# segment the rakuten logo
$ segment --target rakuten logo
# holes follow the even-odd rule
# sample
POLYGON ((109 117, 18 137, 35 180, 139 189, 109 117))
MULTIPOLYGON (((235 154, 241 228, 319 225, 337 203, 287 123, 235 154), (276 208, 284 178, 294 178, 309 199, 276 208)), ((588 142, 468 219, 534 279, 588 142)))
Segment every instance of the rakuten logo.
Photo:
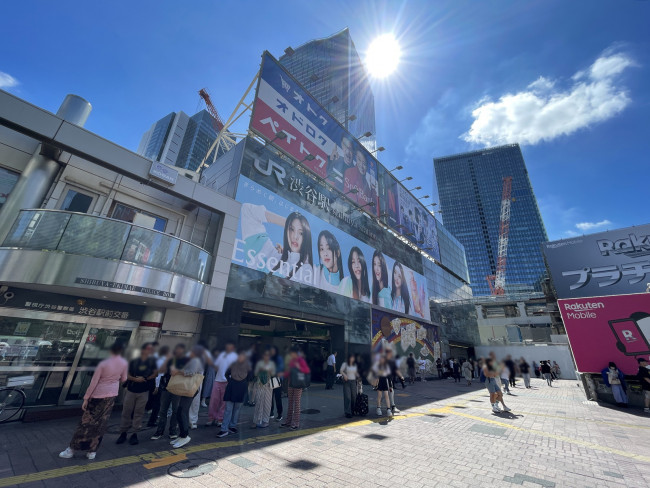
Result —
POLYGON ((585 303, 565 303, 564 306, 565 310, 578 311, 586 311, 604 308, 604 304, 601 302, 587 302, 585 303))

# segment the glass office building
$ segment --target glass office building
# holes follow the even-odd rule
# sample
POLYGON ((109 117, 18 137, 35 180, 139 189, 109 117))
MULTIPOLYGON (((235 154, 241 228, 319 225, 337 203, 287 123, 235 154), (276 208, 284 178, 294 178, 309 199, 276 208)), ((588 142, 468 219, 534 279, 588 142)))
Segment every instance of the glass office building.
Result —
MULTIPOLYGON (((190 117, 182 111, 175 113, 173 112, 154 123, 148 131, 143 134, 137 153, 149 159, 192 171, 196 171, 218 134, 214 124, 214 120, 206 110, 202 110, 190 117)), ((216 156, 221 156, 226 150, 222 146, 216 156)), ((210 158, 208 164, 214 159, 210 158)))
POLYGON ((361 138, 360 142, 370 151, 376 150, 374 97, 368 79, 367 74, 347 28, 342 31, 329 37, 311 41, 294 49, 288 48, 279 61, 349 132, 358 137, 367 132, 371 133, 371 137, 361 138), (354 120, 349 119, 354 115, 354 120))
POLYGON ((512 176, 512 197, 506 278, 506 294, 541 291, 541 283, 545 273, 545 267, 540 245, 548 239, 520 148, 517 143, 434 159, 435 173, 444 225, 465 247, 473 296, 490 295, 490 290, 486 276, 495 274, 497 265, 501 202, 504 177, 512 176))

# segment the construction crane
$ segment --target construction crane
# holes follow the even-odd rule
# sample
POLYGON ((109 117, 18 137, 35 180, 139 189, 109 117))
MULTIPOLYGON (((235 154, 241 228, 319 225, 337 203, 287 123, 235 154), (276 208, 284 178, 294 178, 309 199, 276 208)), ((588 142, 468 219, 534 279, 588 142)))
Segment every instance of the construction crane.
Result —
POLYGON ((213 120, 213 125, 217 134, 224 128, 224 124, 216 108, 213 103, 209 94, 206 88, 202 88, 198 93, 201 98, 204 102, 208 111, 211 116, 213 120))
MULTIPOLYGON (((217 136, 204 157, 201 163, 196 170, 199 173, 210 164, 207 161, 212 153, 212 163, 216 160, 221 148, 225 151, 230 150, 237 142, 234 134, 227 129, 226 124, 229 128, 233 115, 225 125, 212 101, 207 89, 204 88, 198 91, 200 97, 205 103, 207 111, 211 116, 214 128, 217 133, 217 136)), ((258 78, 256 77, 254 81, 258 78)))
POLYGON ((503 185, 501 205, 500 223, 496 275, 488 275, 486 278, 488 282, 492 295, 505 295, 506 266, 509 234, 510 216, 510 211, 512 199, 511 195, 512 189, 512 176, 503 177, 503 185))

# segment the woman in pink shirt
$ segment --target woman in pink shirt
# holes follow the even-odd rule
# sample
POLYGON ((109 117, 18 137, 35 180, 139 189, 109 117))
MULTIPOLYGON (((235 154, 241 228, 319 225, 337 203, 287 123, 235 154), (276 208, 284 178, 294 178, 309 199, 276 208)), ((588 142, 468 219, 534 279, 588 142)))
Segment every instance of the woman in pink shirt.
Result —
POLYGON ((111 356, 100 362, 95 371, 85 394, 82 407, 83 415, 68 447, 58 455, 62 458, 73 458, 75 451, 83 450, 87 451, 86 457, 91 460, 95 459, 97 449, 107 429, 107 425, 114 403, 119 391, 119 385, 127 380, 128 363, 121 355, 125 346, 117 340, 110 348, 111 356))
POLYGON ((302 387, 297 387, 291 383, 291 372, 294 368, 305 374, 310 373, 310 369, 307 364, 304 358, 299 354, 300 350, 297 346, 293 346, 290 351, 290 359, 285 372, 285 377, 289 379, 288 392, 288 411, 285 422, 281 425, 295 430, 299 428, 300 421, 301 399, 303 390, 302 387))

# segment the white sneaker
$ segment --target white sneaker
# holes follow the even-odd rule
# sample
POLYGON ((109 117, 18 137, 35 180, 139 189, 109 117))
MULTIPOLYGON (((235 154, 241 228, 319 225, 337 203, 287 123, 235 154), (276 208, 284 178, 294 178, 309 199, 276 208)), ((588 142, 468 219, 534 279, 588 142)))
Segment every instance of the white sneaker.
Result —
POLYGON ((382 411, 380 407, 377 407, 376 412, 378 416, 382 416, 382 411))
POLYGON ((393 417, 394 416, 393 409, 392 411, 389 407, 389 409, 387 409, 387 412, 390 417, 393 417))
POLYGON ((498 404, 494 403, 496 404, 492 404, 492 408, 495 413, 500 413, 501 411, 498 405, 498 404))
POLYGON ((204 408, 208 408, 208 406, 205 401, 202 401, 200 405, 200 406, 204 408))
POLYGON ((191 424, 190 429, 193 430, 197 429, 198 428, 197 424, 191 424))
POLYGON ((86 455, 87 459, 92 460, 94 460, 96 456, 96 452, 88 452, 86 455))
POLYGON ((59 457, 62 458, 68 459, 73 458, 74 454, 74 451, 69 447, 68 446, 65 450, 59 453, 59 457))
POLYGON ((191 439, 188 435, 187 437, 181 438, 180 438, 173 444, 172 445, 173 448, 179 448, 187 444, 191 441, 191 439))
POLYGON ((504 412, 510 412, 511 410, 512 409, 506 406, 504 406, 503 409, 504 412))

